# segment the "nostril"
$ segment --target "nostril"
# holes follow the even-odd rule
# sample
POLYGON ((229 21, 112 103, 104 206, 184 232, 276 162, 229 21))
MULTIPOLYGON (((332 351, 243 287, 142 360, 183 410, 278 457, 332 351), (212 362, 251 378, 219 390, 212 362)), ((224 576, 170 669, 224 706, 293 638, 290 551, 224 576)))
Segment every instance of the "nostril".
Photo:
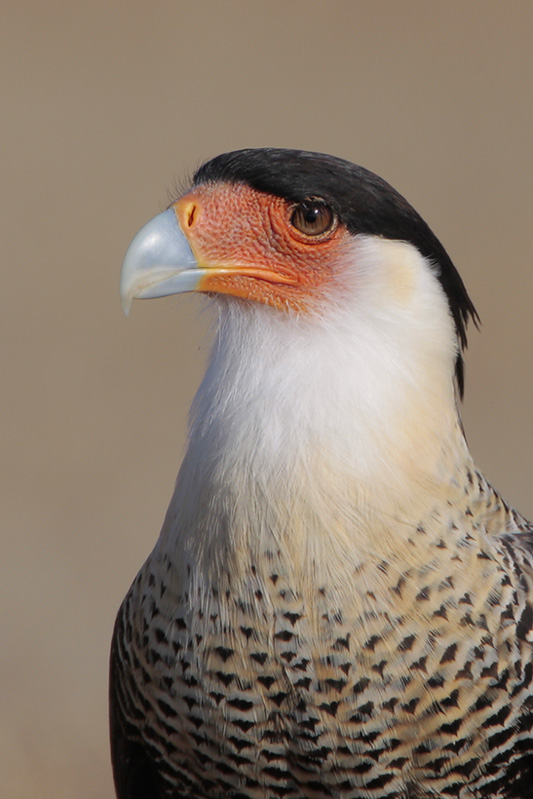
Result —
POLYGON ((197 208, 196 203, 189 203, 185 210, 186 223, 189 228, 193 226, 196 214, 197 208))

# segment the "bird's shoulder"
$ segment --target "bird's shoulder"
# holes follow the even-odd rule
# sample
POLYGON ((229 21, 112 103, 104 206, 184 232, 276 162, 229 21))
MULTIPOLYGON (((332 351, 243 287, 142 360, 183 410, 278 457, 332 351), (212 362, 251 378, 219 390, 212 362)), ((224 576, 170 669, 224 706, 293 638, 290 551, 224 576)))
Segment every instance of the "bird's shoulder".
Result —
POLYGON ((146 712, 142 705, 142 696, 136 685, 142 666, 136 651, 139 640, 139 631, 136 627, 136 613, 139 588, 143 579, 139 574, 121 605, 116 618, 112 639, 110 658, 109 699, 109 720, 112 767, 117 799, 162 799, 165 795, 157 758, 142 732, 143 722, 146 712))

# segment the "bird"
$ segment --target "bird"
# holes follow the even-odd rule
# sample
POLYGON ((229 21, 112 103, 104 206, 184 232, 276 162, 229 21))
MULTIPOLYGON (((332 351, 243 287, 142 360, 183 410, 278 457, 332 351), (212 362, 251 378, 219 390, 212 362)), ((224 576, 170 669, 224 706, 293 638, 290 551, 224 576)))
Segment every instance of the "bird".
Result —
POLYGON ((480 321, 459 273, 433 231, 400 193, 373 172, 335 156, 292 149, 253 148, 224 153, 201 165, 183 194, 142 228, 127 250, 121 273, 122 304, 127 313, 133 300, 196 291, 213 307, 213 341, 207 368, 191 408, 188 443, 160 535, 120 608, 112 637, 109 727, 117 799, 482 799, 524 799, 533 795, 533 525, 506 503, 474 464, 460 416, 468 324, 480 321))

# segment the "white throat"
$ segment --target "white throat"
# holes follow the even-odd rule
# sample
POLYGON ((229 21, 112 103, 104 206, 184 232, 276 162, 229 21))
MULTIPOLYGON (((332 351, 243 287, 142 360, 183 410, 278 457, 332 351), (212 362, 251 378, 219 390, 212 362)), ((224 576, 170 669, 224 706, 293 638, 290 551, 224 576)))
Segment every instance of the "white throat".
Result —
POLYGON ((303 551, 315 558, 337 546, 339 557, 375 551, 378 539, 389 547, 392 526, 397 547, 398 528, 408 531, 451 486, 446 481, 469 458, 457 413, 453 374, 457 343, 445 296, 431 266, 411 245, 363 236, 354 241, 353 260, 318 312, 300 316, 228 298, 219 298, 219 328, 208 369, 193 405, 189 444, 162 536, 165 547, 186 547, 197 563, 267 546, 268 539, 283 540, 288 552, 298 559, 303 551))

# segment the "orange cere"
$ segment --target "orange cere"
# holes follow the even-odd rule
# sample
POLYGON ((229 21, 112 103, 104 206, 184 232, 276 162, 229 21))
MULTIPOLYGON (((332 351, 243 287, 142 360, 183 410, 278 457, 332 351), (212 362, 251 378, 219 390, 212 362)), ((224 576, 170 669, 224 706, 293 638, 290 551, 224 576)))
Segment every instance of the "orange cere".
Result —
POLYGON ((213 270, 202 278, 198 290, 228 294, 274 306, 279 309, 289 307, 302 312, 321 300, 326 286, 333 284, 340 270, 352 236, 341 223, 323 236, 306 236, 296 229, 290 221, 295 204, 282 198, 258 191, 244 184, 221 183, 204 184, 190 191, 173 205, 180 225, 187 238, 200 267, 213 270))

